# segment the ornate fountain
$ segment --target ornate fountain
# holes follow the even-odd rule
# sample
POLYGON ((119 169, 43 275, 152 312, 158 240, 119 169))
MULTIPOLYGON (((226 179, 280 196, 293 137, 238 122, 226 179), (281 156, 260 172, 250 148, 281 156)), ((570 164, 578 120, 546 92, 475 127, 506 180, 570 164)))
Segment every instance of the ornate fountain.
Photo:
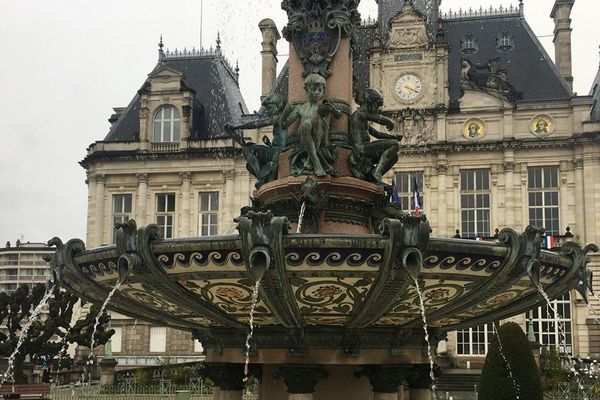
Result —
POLYGON ((264 98, 262 115, 240 126, 229 125, 224 129, 241 146, 250 172, 258 179, 252 206, 241 209, 237 235, 170 239, 162 240, 155 225, 138 228, 133 220, 118 226, 116 245, 87 250, 80 239, 58 244, 53 264, 55 279, 90 302, 103 303, 118 281, 121 285, 107 307, 124 315, 193 332, 206 348, 207 373, 220 389, 220 399, 241 399, 246 355, 251 363, 250 373, 260 380, 264 399, 293 399, 325 398, 366 399, 393 399, 402 384, 408 382, 411 400, 428 398, 431 385, 428 348, 435 349, 447 332, 514 316, 545 303, 540 288, 553 299, 574 288, 586 299, 591 282, 586 253, 597 247, 566 243, 558 253, 542 249, 543 229, 528 227, 521 235, 510 229, 501 230, 496 241, 485 242, 433 237, 426 216, 408 212, 389 202, 391 189, 381 179, 398 161, 399 137, 373 127, 371 123, 391 129, 394 123, 379 112, 384 99, 372 88, 357 96, 358 107, 353 113, 351 37, 359 21, 358 0, 319 1, 313 0, 284 0, 282 6, 290 20, 282 35, 290 42, 288 105, 276 94, 264 98), (260 144, 246 142, 238 130, 273 125, 273 139, 260 144), (421 288, 430 342, 425 341, 417 288, 421 288), (253 336, 247 341, 252 309, 253 336), (252 301, 255 285, 259 294, 255 305, 252 301))

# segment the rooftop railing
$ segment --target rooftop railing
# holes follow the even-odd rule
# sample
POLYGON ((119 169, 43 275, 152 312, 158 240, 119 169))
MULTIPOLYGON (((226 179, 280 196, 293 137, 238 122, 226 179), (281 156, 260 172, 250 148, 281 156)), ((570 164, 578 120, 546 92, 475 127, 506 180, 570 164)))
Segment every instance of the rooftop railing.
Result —
POLYGON ((486 8, 481 7, 478 9, 474 9, 470 8, 467 10, 463 10, 461 7, 458 11, 454 11, 451 9, 447 12, 443 14, 443 19, 448 20, 468 18, 477 18, 495 16, 507 16, 512 15, 519 16, 523 14, 523 7, 522 2, 519 6, 515 6, 511 5, 508 7, 504 7, 501 5, 497 8, 492 7, 486 8))

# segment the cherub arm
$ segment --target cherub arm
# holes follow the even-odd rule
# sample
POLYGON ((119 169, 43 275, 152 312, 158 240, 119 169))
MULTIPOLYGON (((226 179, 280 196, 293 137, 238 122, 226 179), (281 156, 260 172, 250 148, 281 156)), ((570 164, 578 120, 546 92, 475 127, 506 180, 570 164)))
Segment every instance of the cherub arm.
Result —
POLYGON ((229 128, 234 130, 245 129, 256 129, 268 126, 273 125, 274 121, 274 116, 267 116, 267 117, 255 119, 238 125, 227 124, 225 129, 229 128))
POLYGON ((286 129, 296 121, 300 118, 300 114, 298 108, 295 106, 288 104, 285 108, 280 118, 279 124, 282 129, 286 129))
POLYGON ((403 136, 399 134, 395 135, 390 134, 379 131, 371 126, 369 124, 369 134, 374 137, 378 139, 382 139, 401 140, 403 136))

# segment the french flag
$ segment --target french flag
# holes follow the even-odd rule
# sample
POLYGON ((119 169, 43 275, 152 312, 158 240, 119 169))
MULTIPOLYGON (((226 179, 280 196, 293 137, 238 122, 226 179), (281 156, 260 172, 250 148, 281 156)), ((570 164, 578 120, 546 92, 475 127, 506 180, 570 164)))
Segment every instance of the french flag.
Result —
POLYGON ((550 249, 556 247, 556 241, 554 236, 551 236, 547 235, 544 240, 545 242, 545 248, 550 249))
POLYGON ((396 175, 394 175, 392 179, 391 199, 391 203, 395 204, 399 204, 401 203, 399 195, 397 189, 398 188, 396 175))
POLYGON ((419 190, 417 182, 416 177, 413 176, 413 186, 414 206, 414 211, 416 216, 420 216, 421 214, 421 207, 422 209, 421 199, 419 194, 419 190))

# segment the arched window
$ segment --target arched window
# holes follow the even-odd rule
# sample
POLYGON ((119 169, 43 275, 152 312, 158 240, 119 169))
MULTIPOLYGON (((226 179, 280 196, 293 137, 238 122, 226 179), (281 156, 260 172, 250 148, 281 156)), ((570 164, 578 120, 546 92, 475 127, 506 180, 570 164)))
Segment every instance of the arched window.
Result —
POLYGON ((154 129, 153 142, 176 142, 180 140, 180 113, 178 109, 173 106, 167 105, 159 108, 154 116, 154 129))

